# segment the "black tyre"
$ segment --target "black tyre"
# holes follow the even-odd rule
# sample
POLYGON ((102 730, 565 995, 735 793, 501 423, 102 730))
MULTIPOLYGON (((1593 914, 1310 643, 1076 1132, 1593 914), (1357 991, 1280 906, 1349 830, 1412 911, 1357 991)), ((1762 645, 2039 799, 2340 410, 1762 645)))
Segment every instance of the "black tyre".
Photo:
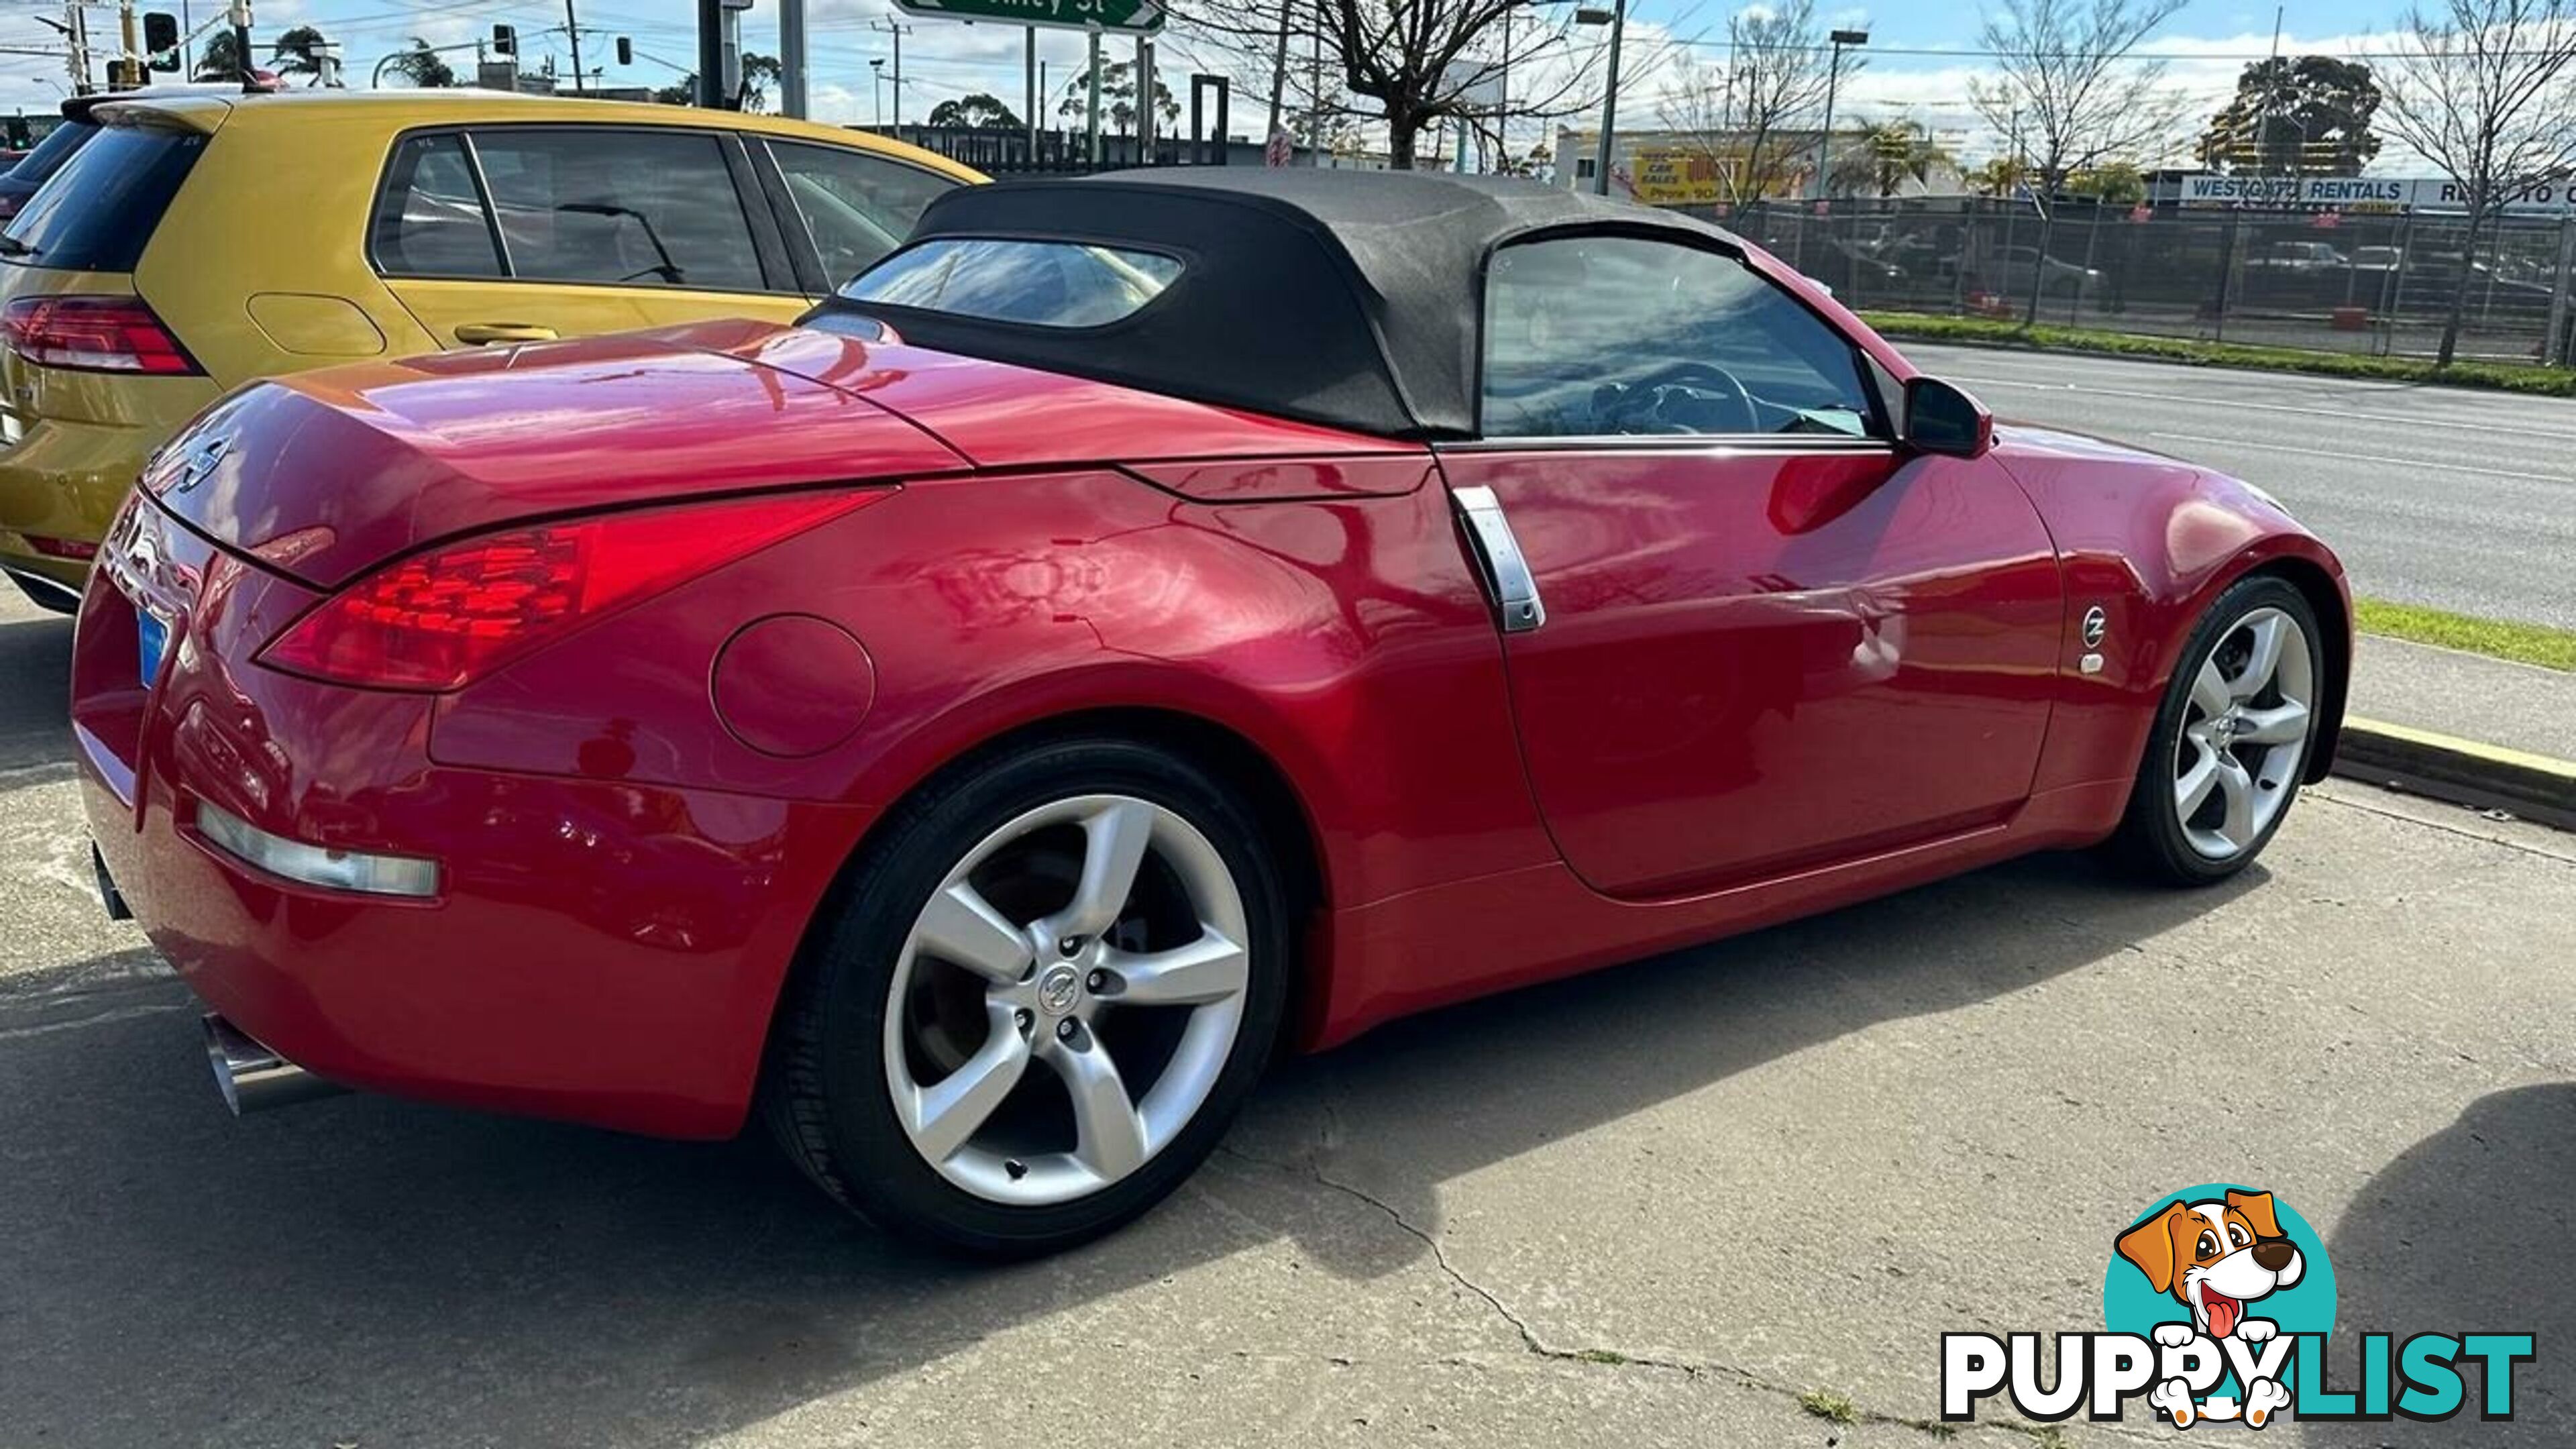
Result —
POLYGON ((787 1155, 837 1200, 884 1226, 972 1254, 1015 1257, 1062 1250, 1126 1223, 1168 1195, 1212 1150, 1250 1092, 1277 1036, 1289 985, 1290 929, 1282 884, 1253 813, 1198 764, 1143 743, 1097 739, 1050 742, 965 766, 905 802, 863 853, 791 984, 773 1040, 762 1108, 787 1155))
POLYGON ((2125 817, 2112 843, 2113 853, 2150 877, 2178 885, 2206 885, 2232 876, 2256 859, 2286 817, 2301 784, 2320 700, 2325 699, 2327 658, 2312 608, 2298 588, 2277 577, 2257 574, 2224 590, 2193 630, 2180 656, 2153 725, 2125 817))

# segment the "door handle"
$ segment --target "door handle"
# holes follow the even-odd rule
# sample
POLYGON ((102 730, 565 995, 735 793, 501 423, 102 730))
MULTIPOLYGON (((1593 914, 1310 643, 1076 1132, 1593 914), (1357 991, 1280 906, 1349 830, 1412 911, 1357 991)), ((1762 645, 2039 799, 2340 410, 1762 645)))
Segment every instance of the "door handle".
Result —
POLYGON ((554 328, 535 324, 499 323, 466 323, 456 326, 453 334, 458 342, 470 345, 483 345, 555 341, 559 335, 554 328))
POLYGON ((1546 613, 1536 580, 1511 529, 1498 496, 1490 488, 1478 486, 1453 489, 1452 497, 1486 586, 1499 612, 1503 633, 1533 632, 1545 623, 1546 613))

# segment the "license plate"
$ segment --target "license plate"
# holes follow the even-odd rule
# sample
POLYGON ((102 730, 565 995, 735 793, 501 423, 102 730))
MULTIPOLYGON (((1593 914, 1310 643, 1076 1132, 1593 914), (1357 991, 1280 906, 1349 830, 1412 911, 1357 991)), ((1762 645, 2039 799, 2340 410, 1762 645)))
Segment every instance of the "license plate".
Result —
POLYGON ((137 609, 138 640, 141 681, 148 690, 156 682, 168 641, 168 623, 147 609, 137 609))

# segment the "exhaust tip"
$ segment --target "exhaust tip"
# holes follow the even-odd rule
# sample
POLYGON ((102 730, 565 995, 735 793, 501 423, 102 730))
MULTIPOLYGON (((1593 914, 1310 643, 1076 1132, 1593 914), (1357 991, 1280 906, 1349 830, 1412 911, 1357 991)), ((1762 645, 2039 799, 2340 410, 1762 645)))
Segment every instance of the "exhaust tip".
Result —
POLYGON ((98 846, 93 841, 92 860, 96 886, 103 906, 110 921, 125 921, 134 919, 133 913, 114 882, 98 846))
POLYGON ((205 1043, 216 1084, 228 1109, 237 1117, 339 1094, 343 1089, 314 1075, 243 1032, 218 1014, 208 1013, 202 1020, 205 1043))

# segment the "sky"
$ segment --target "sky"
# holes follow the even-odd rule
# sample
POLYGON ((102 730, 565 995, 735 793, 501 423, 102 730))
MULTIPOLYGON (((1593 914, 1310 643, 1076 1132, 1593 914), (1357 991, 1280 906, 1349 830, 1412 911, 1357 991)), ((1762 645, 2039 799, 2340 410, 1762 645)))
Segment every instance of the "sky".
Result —
MULTIPOLYGON (((1971 161, 2000 144, 1967 104, 1967 81, 1984 68, 1975 51, 1979 9, 1973 4, 1893 4, 1836 7, 1821 0, 1834 24, 1864 26, 1872 33, 1866 59, 1841 87, 1841 116, 1910 117, 1956 141, 1971 161)), ((435 45, 467 45, 499 22, 518 28, 524 65, 533 68, 549 53, 570 70, 563 5, 535 0, 257 0, 253 44, 259 51, 290 26, 310 23, 341 44, 352 86, 364 87, 378 59, 417 36, 435 45)), ((1727 18, 1747 0, 1633 0, 1620 93, 1623 128, 1653 126, 1694 63, 1723 63, 1727 18)), ((904 16, 902 118, 919 122, 937 103, 983 90, 1023 106, 1022 29, 904 16)), ((891 61, 891 0, 809 0, 814 117, 839 124, 895 119, 890 86, 878 82, 870 60, 891 61)), ((608 84, 662 86, 695 65, 691 0, 575 0, 588 66, 605 65, 608 84), (615 65, 613 40, 631 37, 637 58, 630 68, 615 65)), ((2141 52, 2167 58, 2169 83, 2217 110, 2244 64, 2271 51, 2274 6, 2195 0, 2162 27, 2141 52)), ((64 15, 63 0, 0 0, 0 49, 36 48, 50 56, 0 55, 0 108, 42 113, 58 102, 69 79, 56 34, 34 17, 64 15)), ((2405 0, 2291 0, 2280 8, 2281 51, 2367 52, 2400 22, 2405 0)), ((1235 74, 1232 130, 1258 136, 1266 125, 1267 79, 1265 68, 1173 35, 1160 51, 1164 83, 1186 99, 1181 77, 1193 69, 1225 69, 1235 74)), ((1517 94, 1562 87, 1574 98, 1598 96, 1600 29, 1575 30, 1570 45, 1512 81, 1517 94)), ((1052 91, 1081 68, 1086 43, 1078 32, 1040 31, 1052 91)), ((746 49, 777 51, 778 0, 756 0, 743 21, 746 49)), ((86 10, 94 47, 110 46, 118 24, 113 3, 86 10)), ((1523 121, 1513 147, 1525 151, 1557 121, 1523 121)), ((219 12, 217 0, 186 0, 200 27, 219 12)), ((1108 55, 1131 57, 1133 43, 1113 37, 1108 55)), ((143 8, 180 9, 181 0, 138 0, 143 8)), ((471 48, 450 55, 470 72, 471 48)), ((2405 169, 2386 156, 2378 170, 2405 169)))

